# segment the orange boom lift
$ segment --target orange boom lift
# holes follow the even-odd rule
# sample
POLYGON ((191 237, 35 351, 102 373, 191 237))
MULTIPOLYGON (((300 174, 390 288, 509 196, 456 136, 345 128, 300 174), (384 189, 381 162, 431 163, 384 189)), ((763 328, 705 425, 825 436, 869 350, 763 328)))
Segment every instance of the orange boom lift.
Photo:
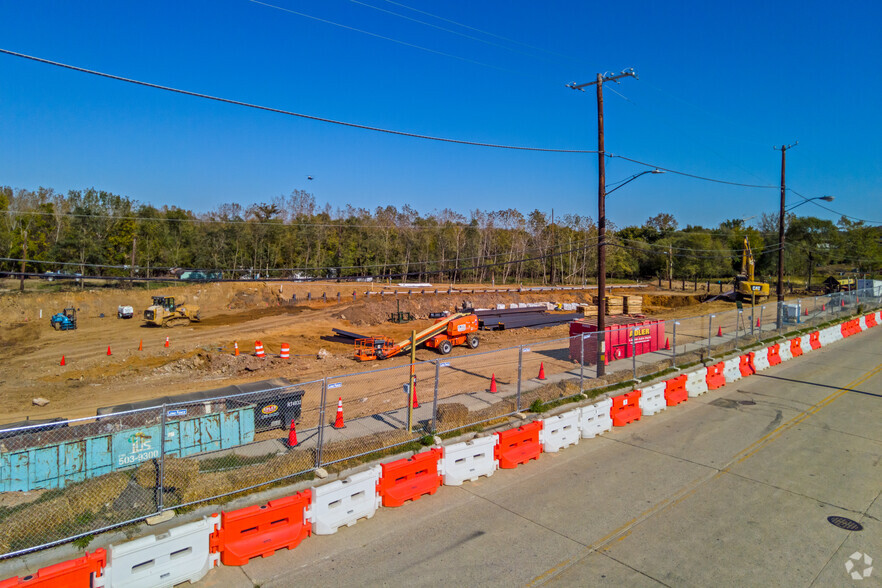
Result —
MULTIPOLYGON (((478 348, 479 340, 476 332, 479 328, 477 316, 473 314, 456 313, 444 318, 439 319, 431 326, 415 335, 415 345, 425 343, 426 347, 436 348, 443 355, 449 354, 453 346, 466 344, 473 349, 478 348)), ((412 343, 410 338, 395 343, 392 339, 384 337, 356 339, 355 350, 355 358, 359 361, 369 361, 377 359, 385 359, 409 351, 412 343)))

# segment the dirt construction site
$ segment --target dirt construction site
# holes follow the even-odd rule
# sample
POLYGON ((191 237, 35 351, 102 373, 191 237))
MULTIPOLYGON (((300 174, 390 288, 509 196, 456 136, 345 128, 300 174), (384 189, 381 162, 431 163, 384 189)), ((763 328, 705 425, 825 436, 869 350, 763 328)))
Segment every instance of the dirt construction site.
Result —
MULTIPOLYGON (((401 340, 434 322, 428 314, 453 310, 467 301, 476 308, 494 308, 498 304, 541 302, 589 303, 596 289, 529 291, 457 284, 457 291, 447 295, 448 285, 416 288, 364 284, 314 283, 240 283, 178 284, 152 290, 71 286, 69 291, 14 291, 17 282, 8 282, 0 299, 0 425, 31 419, 94 417, 98 408, 273 378, 304 382, 328 377, 410 365, 409 354, 369 363, 355 362, 352 344, 335 337, 332 328, 401 340), (147 327, 141 318, 153 295, 166 295, 200 308, 201 321, 174 328, 147 327), (48 318, 68 306, 78 310, 78 329, 68 331, 54 331, 48 318), (411 313, 415 320, 401 324, 388 321, 391 312, 411 313), (134 318, 117 318, 118 305, 132 305, 134 318), (254 356, 255 341, 261 341, 268 357, 261 359, 254 356), (290 346, 291 359, 278 358, 282 342, 290 346), (49 400, 39 407, 36 399, 49 400), (237 343, 240 356, 233 354, 237 343)), ((643 314, 659 318, 676 318, 732 309, 733 303, 721 301, 701 303, 703 293, 662 291, 649 286, 622 292, 643 295, 643 314)), ((492 351, 568 337, 568 325, 480 332, 480 351, 492 351)), ((545 369, 553 372, 573 369, 568 358, 545 357, 545 369)), ((415 357, 420 361, 440 358, 436 350, 419 347, 415 357)), ((448 357, 454 359, 474 352, 466 346, 456 346, 448 357)), ((386 373, 376 372, 376 390, 389 387, 386 373)), ((495 371, 501 382, 514 377, 501 364, 495 371)))

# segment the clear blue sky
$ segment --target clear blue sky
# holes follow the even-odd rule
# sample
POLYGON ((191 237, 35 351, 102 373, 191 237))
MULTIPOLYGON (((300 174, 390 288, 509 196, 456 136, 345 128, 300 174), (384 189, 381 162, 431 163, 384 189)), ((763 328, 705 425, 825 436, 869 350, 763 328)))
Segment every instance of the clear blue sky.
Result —
MULTIPOLYGON (((800 142, 787 156, 788 186, 809 197, 835 194, 832 209, 882 222, 882 2, 756 1, 731 2, 435 1, 267 0, 315 19, 244 0, 164 2, 33 1, 0 3, 1 48, 135 79, 323 117, 417 133, 493 143, 572 149, 596 149, 595 94, 570 91, 565 83, 593 81, 596 73, 634 67, 640 76, 605 90, 607 151, 690 173, 750 184, 778 184, 781 155, 772 146, 800 142), (316 20, 322 19, 399 41, 392 41, 316 20), (457 32, 449 32, 371 8, 367 5, 457 32)), ((322 205, 366 207, 409 204, 423 213, 446 207, 462 212, 510 208, 596 216, 597 155, 516 152, 430 142, 351 129, 143 88, 0 54, 0 183, 19 188, 51 187, 63 191, 93 186, 156 205, 178 205, 201 213, 225 202, 264 202, 295 189, 308 190, 322 205)), ((776 211, 778 191, 727 186, 667 174, 643 176, 610 196, 608 215, 615 225, 639 224, 659 212, 675 213, 681 224, 715 225, 723 220, 776 211)), ((607 162, 607 180, 612 183, 646 168, 615 159, 607 162)), ((835 220, 839 217, 806 203, 798 212, 835 220)))

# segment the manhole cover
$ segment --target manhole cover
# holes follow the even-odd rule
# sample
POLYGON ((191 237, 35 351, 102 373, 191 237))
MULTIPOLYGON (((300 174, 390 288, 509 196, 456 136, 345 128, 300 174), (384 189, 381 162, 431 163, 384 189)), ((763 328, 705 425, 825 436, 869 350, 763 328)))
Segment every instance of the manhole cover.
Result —
POLYGON ((833 525, 840 528, 851 531, 859 531, 863 530, 863 526, 859 523, 853 520, 839 516, 830 516, 826 519, 833 525))
POLYGON ((739 400, 738 403, 742 405, 755 405, 756 403, 755 401, 751 400, 739 400))

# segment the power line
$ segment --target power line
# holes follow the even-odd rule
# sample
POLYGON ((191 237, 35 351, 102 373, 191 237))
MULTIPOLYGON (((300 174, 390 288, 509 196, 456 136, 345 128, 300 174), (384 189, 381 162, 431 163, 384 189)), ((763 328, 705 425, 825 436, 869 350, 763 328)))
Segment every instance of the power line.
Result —
POLYGON ((862 222, 871 223, 875 225, 881 225, 882 221, 863 219, 842 213, 818 203, 818 199, 808 198, 799 193, 791 188, 787 188, 787 190, 800 197, 806 202, 810 202, 815 205, 828 211, 841 216, 847 218, 862 222))
POLYGON ((321 117, 219 97, 161 85, 101 72, 20 53, 0 48, 0 53, 66 69, 105 78, 151 88, 219 102, 321 122, 376 132, 427 140, 481 147, 526 151, 583 154, 596 154, 595 150, 582 150, 517 146, 487 143, 432 136, 375 127, 321 117))
MULTIPOLYGON (((429 48, 405 41, 325 19, 258 0, 248 0, 249 2, 307 18, 320 22, 388 41, 408 47, 500 71, 517 75, 522 75, 537 78, 534 74, 501 67, 464 57, 429 48)), ((387 10, 376 7, 357 0, 350 0, 350 2, 369 8, 457 35, 499 47, 511 51, 515 50, 492 43, 432 24, 387 10)), ((522 52, 514 51, 529 57, 530 55, 522 52)))
POLYGON ((387 14, 439 30, 471 40, 475 41, 530 57, 534 56, 521 51, 515 50, 502 44, 496 43, 437 25, 430 23, 382 8, 368 4, 359 0, 348 0, 352 3, 356 4, 387 14))
POLYGON ((581 61, 574 57, 531 45, 477 28, 449 19, 390 0, 384 0, 385 2, 452 24, 495 38, 541 52, 575 61, 581 61))
POLYGON ((655 168, 667 172, 691 178, 723 184, 751 188, 761 188, 765 189, 770 188, 779 189, 779 186, 771 185, 759 185, 742 183, 712 178, 689 173, 668 168, 655 164, 645 162, 624 156, 608 153, 606 155, 611 158, 617 158, 648 167, 655 168))

